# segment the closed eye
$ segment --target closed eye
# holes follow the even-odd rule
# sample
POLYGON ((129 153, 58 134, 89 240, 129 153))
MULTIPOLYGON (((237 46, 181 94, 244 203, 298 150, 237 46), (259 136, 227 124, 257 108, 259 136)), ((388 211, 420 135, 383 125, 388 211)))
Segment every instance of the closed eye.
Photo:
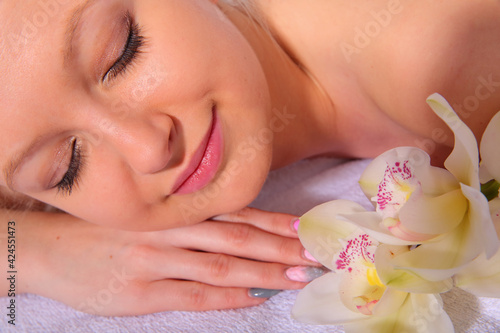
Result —
POLYGON ((75 137, 72 144, 72 154, 69 165, 67 171, 63 177, 56 186, 58 193, 62 193, 64 195, 71 195, 74 187, 78 182, 80 175, 81 168, 84 163, 83 159, 82 148, 75 137))
POLYGON ((141 30, 139 25, 135 23, 130 13, 127 13, 126 15, 129 32, 128 37, 122 52, 120 56, 106 73, 103 78, 103 83, 115 79, 119 75, 124 73, 128 68, 130 64, 134 61, 144 45, 145 39, 141 34, 141 30))

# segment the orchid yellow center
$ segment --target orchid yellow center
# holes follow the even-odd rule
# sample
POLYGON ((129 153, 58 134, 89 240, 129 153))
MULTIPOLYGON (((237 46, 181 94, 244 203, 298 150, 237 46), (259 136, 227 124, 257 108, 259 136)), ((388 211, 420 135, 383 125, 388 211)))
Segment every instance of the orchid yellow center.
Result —
POLYGON ((367 279, 370 286, 377 286, 386 288, 385 287, 385 286, 380 279, 375 268, 368 268, 367 273, 367 279))
POLYGON ((364 294, 357 296, 352 299, 352 303, 359 312, 365 315, 372 315, 373 308, 378 302, 384 293, 387 288, 380 280, 376 271, 374 267, 367 268, 366 277, 370 286, 370 287, 366 289, 364 294))

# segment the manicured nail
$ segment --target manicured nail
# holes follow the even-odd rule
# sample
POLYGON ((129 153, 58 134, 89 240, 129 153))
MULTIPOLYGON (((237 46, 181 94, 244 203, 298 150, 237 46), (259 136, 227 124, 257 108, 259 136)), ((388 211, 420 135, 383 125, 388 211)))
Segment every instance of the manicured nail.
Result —
POLYGON ((281 290, 267 289, 257 288, 253 288, 249 290, 249 295, 250 297, 259 298, 269 298, 278 294, 282 291, 281 290))
POLYGON ((291 225, 292 229, 294 232, 298 232, 298 228, 300 223, 300 220, 298 218, 294 218, 293 220, 292 218, 291 225))
POLYGON ((303 254, 306 259, 315 263, 318 263, 318 260, 314 258, 310 252, 306 250, 304 250, 303 254))
POLYGON ((286 270, 285 273, 288 279, 293 281, 302 282, 309 282, 325 274, 326 271, 322 268, 317 267, 299 266, 294 266, 296 267, 291 267, 286 270))

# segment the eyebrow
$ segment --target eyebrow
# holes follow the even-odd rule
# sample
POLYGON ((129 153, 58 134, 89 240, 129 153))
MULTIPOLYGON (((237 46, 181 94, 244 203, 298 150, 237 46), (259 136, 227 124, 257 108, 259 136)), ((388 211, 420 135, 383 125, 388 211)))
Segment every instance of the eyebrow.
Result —
MULTIPOLYGON (((90 6, 98 0, 86 0, 81 4, 80 4, 73 9, 68 19, 65 33, 64 60, 65 65, 70 61, 73 56, 73 41, 75 37, 76 31, 83 15, 90 6)), ((16 172, 19 167, 28 156, 32 154, 34 149, 38 146, 43 137, 44 136, 38 136, 23 150, 19 153, 16 153, 14 158, 4 167, 3 171, 4 177, 6 180, 6 186, 10 189, 14 191, 13 186, 13 179, 16 172)))
POLYGON ((65 68, 74 56, 73 48, 73 42, 75 38, 77 29, 85 10, 89 8, 89 7, 98 0, 87 0, 82 4, 81 4, 74 9, 72 14, 69 19, 68 22, 65 35, 64 60, 65 68))

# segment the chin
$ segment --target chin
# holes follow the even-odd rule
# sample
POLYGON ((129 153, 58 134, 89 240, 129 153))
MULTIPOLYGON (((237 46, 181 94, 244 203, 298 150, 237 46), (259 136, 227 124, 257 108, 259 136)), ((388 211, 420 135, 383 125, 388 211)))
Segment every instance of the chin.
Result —
POLYGON ((224 182, 222 177, 219 181, 209 186, 194 197, 192 201, 192 208, 203 208, 203 204, 206 208, 199 211, 200 215, 197 221, 191 221, 191 224, 200 222, 211 218, 218 215, 237 211, 246 207, 258 196, 266 180, 269 169, 268 168, 258 171, 254 170, 246 170, 232 177, 231 181, 224 182), (247 176, 252 173, 252 177, 247 176))
POLYGON ((269 166, 266 165, 266 168, 261 168, 258 172, 255 168, 246 172, 242 172, 239 177, 245 179, 244 184, 238 184, 233 191, 229 191, 226 195, 222 195, 225 197, 225 210, 219 213, 220 214, 236 211, 246 207, 254 201, 260 193, 269 173, 269 166), (253 177, 248 177, 249 174, 253 174, 253 177))

